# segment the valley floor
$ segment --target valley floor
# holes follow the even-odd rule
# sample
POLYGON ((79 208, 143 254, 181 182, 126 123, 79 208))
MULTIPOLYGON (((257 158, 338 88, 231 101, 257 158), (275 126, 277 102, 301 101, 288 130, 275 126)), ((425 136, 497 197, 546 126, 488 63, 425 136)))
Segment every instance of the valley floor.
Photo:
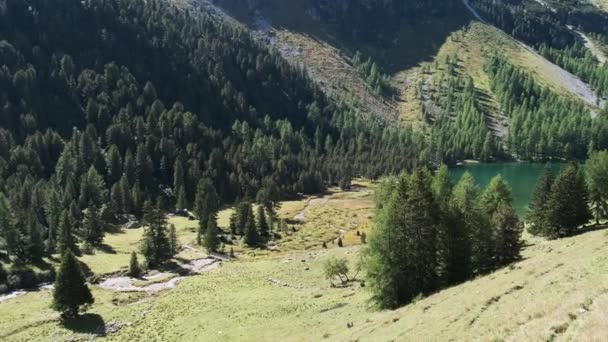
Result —
MULTIPOLYGON (((43 289, 0 302, 0 341, 50 341, 104 339, 111 341, 262 341, 368 340, 372 341, 499 340, 521 341, 550 340, 602 341, 608 337, 608 323, 605 316, 608 303, 608 233, 602 229, 559 241, 529 240, 521 261, 512 266, 441 292, 395 311, 377 311, 369 303, 370 294, 358 281, 345 288, 332 288, 323 275, 323 262, 330 256, 347 257, 354 276, 361 249, 357 242, 355 231, 367 229, 371 215, 371 192, 369 187, 361 186, 351 192, 334 192, 322 198, 312 198, 286 203, 281 210, 283 217, 302 220, 293 233, 274 246, 275 251, 237 252, 238 260, 222 262, 220 266, 180 280, 173 289, 157 292, 122 292, 91 286, 96 302, 78 321, 63 326, 55 312, 50 309, 51 292, 43 289), (330 242, 341 235, 348 246, 340 248, 330 242), (329 249, 320 248, 321 242, 327 242, 329 249)), ((180 242, 187 245, 192 237, 188 234, 190 222, 180 222, 180 242)), ((113 256, 102 252, 90 258, 92 269, 109 270, 109 263, 93 262, 95 258, 113 256)), ((114 269, 118 269, 127 263, 115 255, 114 269)), ((121 247, 116 240, 116 254, 120 255, 121 247)), ((146 281, 135 286, 150 286, 146 281)), ((226 216, 225 212, 220 217, 220 225, 226 216)), ((122 238, 122 246, 131 244, 122 238)), ((158 275, 159 281, 167 280, 158 275)))

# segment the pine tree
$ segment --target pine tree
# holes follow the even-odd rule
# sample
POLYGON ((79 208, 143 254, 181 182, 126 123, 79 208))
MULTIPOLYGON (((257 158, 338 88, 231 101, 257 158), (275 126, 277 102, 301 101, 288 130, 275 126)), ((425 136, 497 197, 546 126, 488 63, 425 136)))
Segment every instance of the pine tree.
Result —
POLYGON ((184 170, 182 162, 180 158, 176 158, 174 165, 173 184, 173 188, 176 194, 177 203, 176 204, 176 208, 178 211, 187 209, 188 206, 186 193, 185 192, 185 187, 184 170))
POLYGON ((530 224, 528 229, 531 234, 545 236, 549 233, 549 223, 548 218, 550 207, 551 192, 555 179, 550 166, 546 166, 541 176, 538 181, 532 196, 529 206, 529 212, 527 216, 527 219, 530 224))
POLYGON ((418 169, 410 176, 404 175, 400 176, 387 204, 376 210, 375 231, 370 240, 369 247, 366 251, 366 258, 368 273, 368 279, 375 299, 381 307, 393 308, 411 301, 420 294, 427 294, 433 291, 437 285, 437 277, 436 240, 438 225, 438 209, 434 199, 431 187, 431 176, 427 170, 418 169))
POLYGON ((465 173, 455 187, 453 193, 451 201, 449 215, 447 220, 449 240, 449 253, 447 269, 447 280, 449 284, 455 284, 463 281, 469 278, 473 272, 473 245, 472 238, 476 223, 480 215, 477 206, 477 189, 474 178, 469 173, 465 173))
POLYGON ((57 254, 63 255, 68 250, 77 255, 79 254, 73 234, 72 229, 72 224, 68 210, 64 210, 61 217, 59 227, 57 242, 57 254))
POLYGON ((129 265, 128 274, 131 277, 135 278, 139 278, 141 275, 141 268, 138 261, 137 255, 134 250, 131 254, 129 265))
POLYGON ((142 249, 142 252, 148 264, 153 267, 161 264, 171 257, 170 250, 170 243, 167 235, 166 218, 164 213, 159 207, 153 207, 148 201, 144 206, 144 221, 148 226, 144 232, 144 237, 142 249))
POLYGON ((169 251, 171 256, 175 256, 178 252, 178 248, 179 248, 178 242, 175 225, 173 224, 172 223, 169 227, 169 251))
POLYGON ((53 294, 53 309, 62 313, 62 318, 67 319, 77 317, 78 313, 80 307, 87 304, 92 304, 94 300, 87 285, 78 261, 71 250, 67 249, 62 256, 61 263, 57 272, 53 294))
POLYGON ((188 204, 186 196, 186 192, 183 186, 178 189, 177 193, 176 210, 179 211, 187 210, 188 204))
POLYGON ((54 189, 52 189, 49 195, 45 206, 46 220, 48 224, 48 231, 46 245, 46 251, 49 253, 53 253, 55 249, 57 234, 62 213, 62 207, 61 198, 58 192, 54 189))
POLYGON ((248 204, 248 206, 244 231, 244 236, 245 242, 249 247, 254 247, 258 245, 260 239, 251 204, 248 204))
POLYGON ((205 234, 206 228, 206 224, 209 222, 210 218, 215 216, 219 208, 219 197, 210 179, 203 179, 198 183, 194 208, 195 212, 199 219, 198 243, 200 244, 202 236, 205 234))
POLYGON ((108 174, 108 178, 109 184, 113 184, 119 181, 122 175, 122 161, 118 147, 116 145, 112 145, 109 149, 107 156, 108 174))
POLYGON ((16 255, 20 245, 21 237, 18 230, 16 226, 16 220, 13 214, 13 211, 9 202, 5 195, 0 191, 0 233, 4 241, 4 248, 7 252, 8 256, 12 255, 16 255))
POLYGON ((257 209, 257 217, 258 221, 257 226, 258 224, 258 230, 261 236, 265 237, 269 235, 269 229, 266 218, 264 207, 260 205, 257 209))
POLYGON ((105 234, 102 221, 99 215, 99 211, 95 204, 92 202, 86 211, 84 216, 83 223, 83 237, 84 241, 92 246, 98 246, 102 243, 105 234))
POLYGON ((588 202, 589 198, 584 178, 577 165, 573 163, 569 163, 563 169, 553 185, 551 197, 549 203, 549 216, 548 214, 549 230, 548 237, 553 238, 572 236, 576 231, 578 227, 588 222, 592 217, 589 208, 588 202))
POLYGON ((510 204, 501 201, 495 211, 492 217, 492 222, 495 232, 495 255, 497 266, 506 265, 519 259, 522 246, 522 238, 523 226, 510 204))
POLYGON ((500 203, 504 203, 511 206, 513 200, 512 198, 511 191, 504 179, 501 175, 496 175, 490 182, 483 193, 481 195, 479 199, 481 207, 485 214, 490 217, 494 215, 497 211, 500 203))
POLYGON ((213 253, 217 252, 220 245, 219 230, 217 226, 216 219, 215 217, 211 217, 206 227, 206 230, 204 238, 204 245, 208 253, 213 253))
POLYGON ((608 218, 608 151, 601 151, 592 153, 586 164, 585 169, 586 174, 587 186, 589 193, 589 198, 593 207, 593 211, 597 225, 599 225, 601 219, 608 218))
POLYGON ((28 234, 28 240, 27 247, 28 259, 34 262, 40 261, 44 253, 44 247, 40 231, 40 224, 34 215, 31 216, 28 222, 29 229, 28 234))

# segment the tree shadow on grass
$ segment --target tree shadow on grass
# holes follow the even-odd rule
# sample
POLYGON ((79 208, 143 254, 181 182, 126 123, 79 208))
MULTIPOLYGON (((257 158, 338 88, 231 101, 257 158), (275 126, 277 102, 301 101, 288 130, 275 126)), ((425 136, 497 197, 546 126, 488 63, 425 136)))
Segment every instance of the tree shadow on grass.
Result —
POLYGON ((98 249, 101 251, 108 254, 116 254, 116 253, 115 249, 111 246, 105 243, 100 245, 99 244, 98 249))
POLYGON ((91 313, 87 313, 79 316, 75 318, 69 319, 61 323, 63 327, 75 333, 92 334, 99 336, 106 336, 106 329, 105 322, 100 315, 91 313))

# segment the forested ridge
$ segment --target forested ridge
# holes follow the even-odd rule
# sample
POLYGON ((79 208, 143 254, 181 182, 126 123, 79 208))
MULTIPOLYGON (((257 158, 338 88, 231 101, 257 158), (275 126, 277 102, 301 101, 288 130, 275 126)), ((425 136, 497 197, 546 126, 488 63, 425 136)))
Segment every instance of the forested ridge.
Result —
MULTIPOLYGON (((123 222, 131 217, 139 219, 156 210, 168 211, 191 209, 198 216, 212 215, 199 192, 218 194, 212 211, 222 204, 257 200, 267 204, 301 193, 318 193, 330 184, 348 184, 353 176, 375 177, 398 172, 424 162, 424 138, 407 127, 388 127, 346 105, 326 98, 300 68, 290 66, 281 57, 258 44, 246 31, 226 23, 220 23, 198 11, 177 8, 167 1, 119 0, 81 1, 8 0, 0 13, 0 210, 2 249, 16 263, 36 261, 46 254, 63 251, 80 241, 91 247, 101 243, 107 224, 123 222)), ((11 287, 27 286, 16 281, 11 287)), ((204 235, 207 222, 201 224, 204 235)))

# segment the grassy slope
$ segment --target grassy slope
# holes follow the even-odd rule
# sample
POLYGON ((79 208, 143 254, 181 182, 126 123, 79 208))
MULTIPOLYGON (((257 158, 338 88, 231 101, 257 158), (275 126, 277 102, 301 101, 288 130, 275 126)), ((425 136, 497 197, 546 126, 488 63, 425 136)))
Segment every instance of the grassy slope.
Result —
MULTIPOLYGON (((360 250, 355 230, 368 230, 371 213, 371 188, 361 188, 350 193, 335 192, 323 198, 310 198, 286 203, 281 210, 282 217, 291 218, 305 210, 305 221, 292 236, 276 246, 279 251, 273 252, 240 253, 240 261, 224 263, 221 267, 198 276, 184 278, 175 289, 156 294, 116 293, 92 286, 96 302, 81 320, 68 327, 60 325, 57 314, 49 308, 52 295, 45 289, 0 303, 0 340, 15 341, 84 340, 102 331, 98 328, 105 324, 108 341, 189 341, 202 338, 211 341, 252 340, 285 340, 304 341, 325 339, 332 340, 543 340, 552 339, 600 340, 608 334, 608 326, 603 311, 608 303, 608 235, 606 231, 596 231, 565 240, 546 242, 535 240, 525 250, 523 260, 513 266, 439 293, 396 311, 377 312, 369 306, 369 293, 357 283, 347 288, 331 288, 322 273, 322 262, 330 256, 345 256, 353 269, 357 262, 360 250), (332 240, 341 235, 350 247, 340 248, 330 243, 327 250, 319 247, 322 241, 332 240), (112 327, 122 328, 111 334, 112 327), (351 321, 354 328, 346 328, 351 321)), ((182 243, 192 243, 194 235, 191 230, 194 221, 176 222, 182 243)), ((108 239, 115 251, 130 250, 129 239, 108 239)), ((97 258, 117 261, 113 269, 124 267, 122 260, 112 259, 112 254, 98 253, 97 258)), ((93 266, 93 270, 107 267, 93 266)))
POLYGON ((359 247, 287 253, 277 257, 227 263, 220 268, 200 276, 184 279, 175 290, 151 296, 94 290, 96 302, 77 331, 66 329, 58 323, 56 314, 49 309, 50 295, 46 292, 33 293, 0 304, 0 336, 6 341, 80 339, 95 331, 99 322, 123 325, 122 329, 106 337, 113 341, 190 341, 201 337, 209 341, 258 340, 305 341, 325 339, 338 341, 351 340, 383 341, 388 340, 552 340, 600 340, 608 334, 608 324, 605 319, 605 306, 608 302, 608 237, 605 231, 597 231, 569 239, 538 244, 527 248, 523 260, 514 266, 444 291, 396 311, 376 312, 368 305, 369 293, 357 285, 342 289, 331 288, 322 275, 322 263, 329 255, 347 256, 352 266, 356 263, 359 247), (346 328, 349 322, 354 324, 354 328, 346 328))

